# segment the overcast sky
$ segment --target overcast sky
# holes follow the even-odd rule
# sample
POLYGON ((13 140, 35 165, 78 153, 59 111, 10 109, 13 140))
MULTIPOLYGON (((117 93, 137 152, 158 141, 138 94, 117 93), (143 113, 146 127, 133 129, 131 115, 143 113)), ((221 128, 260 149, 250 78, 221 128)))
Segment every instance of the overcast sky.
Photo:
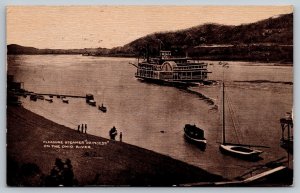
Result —
POLYGON ((206 23, 216 23, 228 25, 239 25, 243 23, 250 23, 281 14, 291 13, 293 11, 291 6, 63 6, 52 7, 48 6, 11 6, 7 8, 7 44, 17 44, 25 46, 31 46, 39 48, 59 48, 63 49, 76 48, 91 48, 102 47, 111 48, 117 46, 121 46, 138 38, 154 32, 165 31, 170 31, 187 28, 206 23))

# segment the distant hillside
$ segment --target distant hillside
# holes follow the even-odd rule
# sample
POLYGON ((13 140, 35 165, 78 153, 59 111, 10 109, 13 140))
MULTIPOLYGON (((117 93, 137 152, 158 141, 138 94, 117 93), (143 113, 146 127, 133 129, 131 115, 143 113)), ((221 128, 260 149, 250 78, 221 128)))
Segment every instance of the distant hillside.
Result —
POLYGON ((15 44, 9 44, 11 45, 7 45, 7 53, 10 54, 34 54, 38 53, 38 49, 33 47, 25 47, 15 44))
POLYGON ((135 51, 144 46, 148 43, 159 47, 160 42, 162 42, 162 46, 166 48, 179 47, 193 47, 202 45, 219 44, 229 44, 233 45, 267 43, 285 44, 292 45, 293 43, 293 14, 287 14, 271 18, 254 23, 236 26, 230 26, 214 24, 206 24, 174 32, 156 33, 140 38, 122 47, 125 50, 135 51))
POLYGON ((138 54, 145 53, 146 45, 150 45, 150 54, 157 55, 160 47, 165 50, 171 50, 174 55, 185 55, 187 52, 189 56, 196 57, 200 57, 210 59, 215 59, 230 60, 234 59, 239 60, 250 60, 281 61, 291 62, 293 58, 293 13, 290 14, 280 15, 254 23, 235 26, 230 26, 215 24, 206 24, 179 31, 154 33, 138 39, 121 47, 115 48, 111 51, 117 53, 138 54))
POLYGON ((187 29, 171 32, 160 32, 148 35, 137 39, 123 46, 110 49, 101 48, 95 49, 80 49, 64 50, 42 49, 38 49, 30 47, 23 47, 16 45, 8 45, 8 54, 79 54, 90 53, 90 55, 109 56, 141 56, 145 55, 147 46, 149 47, 148 52, 151 56, 157 56, 160 49, 165 50, 171 50, 173 55, 184 56, 187 54, 191 57, 214 60, 236 60, 276 62, 286 62, 291 63, 293 60, 293 14, 291 13, 272 17, 255 23, 239 25, 240 26, 229 26, 217 24, 206 24, 197 26, 187 29))
POLYGON ((7 54, 27 54, 31 55, 36 54, 91 54, 95 55, 101 53, 108 53, 109 51, 109 49, 103 48, 93 48, 75 49, 39 49, 32 47, 26 47, 15 44, 11 44, 7 46, 7 54))

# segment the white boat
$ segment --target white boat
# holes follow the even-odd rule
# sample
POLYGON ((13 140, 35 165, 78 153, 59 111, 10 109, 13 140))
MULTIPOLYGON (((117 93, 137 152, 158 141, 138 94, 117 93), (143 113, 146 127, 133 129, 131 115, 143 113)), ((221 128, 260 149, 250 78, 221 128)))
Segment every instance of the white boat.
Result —
POLYGON ((220 150, 224 153, 230 154, 237 157, 248 159, 255 158, 259 156, 262 152, 263 151, 253 149, 251 148, 246 147, 239 145, 232 145, 224 143, 226 144, 220 144, 220 150))
POLYGON ((88 100, 88 102, 87 103, 92 106, 96 106, 96 101, 92 100, 88 100))
POLYGON ((225 123, 225 88, 224 79, 223 77, 222 88, 222 122, 223 120, 222 129, 222 136, 223 140, 221 145, 219 147, 220 151, 225 154, 227 154, 244 159, 257 159, 260 154, 264 152, 259 150, 254 149, 247 145, 237 144, 226 143, 226 138, 225 128, 226 130, 225 123))

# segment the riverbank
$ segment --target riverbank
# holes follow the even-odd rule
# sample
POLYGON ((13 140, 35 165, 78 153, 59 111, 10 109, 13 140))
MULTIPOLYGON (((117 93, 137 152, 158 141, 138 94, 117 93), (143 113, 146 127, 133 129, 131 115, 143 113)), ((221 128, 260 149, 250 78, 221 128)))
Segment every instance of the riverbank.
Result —
POLYGON ((110 140, 104 138, 82 133, 77 131, 55 123, 29 111, 21 107, 16 107, 8 106, 7 111, 7 180, 8 186, 45 186, 54 185, 53 180, 60 185, 60 174, 54 174, 58 169, 59 162, 65 162, 64 166, 73 172, 72 180, 66 185, 79 186, 115 186, 170 186, 188 183, 223 181, 224 179, 220 176, 209 173, 199 168, 157 153, 148 150, 124 143, 110 140))

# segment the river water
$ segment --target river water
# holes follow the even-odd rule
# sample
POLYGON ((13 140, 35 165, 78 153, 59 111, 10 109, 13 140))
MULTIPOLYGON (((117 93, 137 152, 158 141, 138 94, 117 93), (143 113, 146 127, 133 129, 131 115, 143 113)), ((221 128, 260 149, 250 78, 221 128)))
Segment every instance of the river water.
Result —
MULTIPOLYGON (((138 81, 134 76, 135 68, 128 62, 137 62, 133 58, 125 58, 88 57, 77 55, 18 55, 16 56, 8 56, 8 74, 14 75, 16 81, 24 82, 24 89, 40 93, 47 93, 77 95, 85 96, 88 92, 94 95, 97 105, 103 103, 108 109, 107 113, 103 113, 96 108, 86 104, 85 99, 75 98, 69 98, 69 104, 62 103, 61 99, 54 97, 54 103, 41 100, 33 102, 26 98, 22 98, 23 106, 28 109, 60 124, 76 129, 78 124, 86 123, 88 126, 87 133, 108 138, 108 131, 114 125, 123 135, 123 141, 135 145, 164 154, 228 178, 232 178, 240 175, 256 166, 287 155, 285 151, 279 147, 279 140, 281 136, 280 125, 278 121, 286 112, 292 110, 292 85, 285 82, 292 82, 292 67, 280 66, 275 66, 268 64, 237 62, 230 62, 230 68, 225 72, 226 87, 232 109, 235 113, 230 115, 236 118, 235 124, 242 128, 237 131, 232 129, 231 118, 226 118, 228 124, 227 140, 231 142, 239 142, 269 146, 262 155, 263 160, 256 162, 245 161, 221 154, 218 148, 221 136, 220 111, 211 110, 211 106, 194 94, 173 87, 150 84, 138 81), (205 130, 205 136, 208 142, 207 149, 203 151, 185 141, 183 137, 183 128, 186 123, 195 124, 205 130), (264 83, 242 82, 235 81, 252 81, 254 80, 264 80, 264 83)), ((219 107, 220 97, 220 85, 202 86, 191 88, 195 91, 203 93, 213 99, 219 107)), ((209 69, 212 73, 208 78, 218 80, 222 79, 222 68, 215 62, 210 62, 209 69)))

